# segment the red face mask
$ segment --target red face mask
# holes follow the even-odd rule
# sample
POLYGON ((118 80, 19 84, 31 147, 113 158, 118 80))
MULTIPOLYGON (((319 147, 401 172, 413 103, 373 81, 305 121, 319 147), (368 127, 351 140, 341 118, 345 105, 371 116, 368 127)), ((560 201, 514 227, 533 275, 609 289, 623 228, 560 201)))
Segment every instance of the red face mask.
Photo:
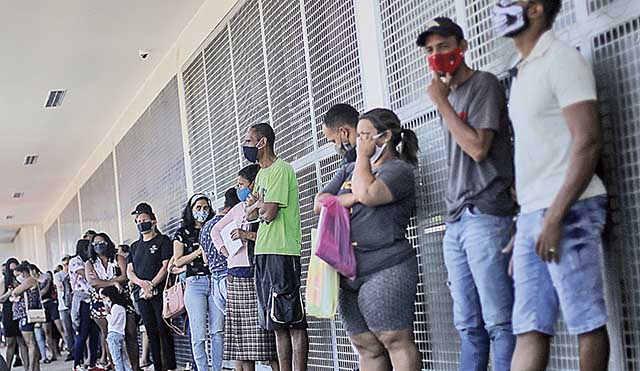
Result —
POLYGON ((463 60, 463 53, 460 48, 456 48, 456 49, 446 53, 434 54, 428 57, 429 66, 432 71, 439 72, 444 74, 448 73, 453 74, 459 67, 463 60))

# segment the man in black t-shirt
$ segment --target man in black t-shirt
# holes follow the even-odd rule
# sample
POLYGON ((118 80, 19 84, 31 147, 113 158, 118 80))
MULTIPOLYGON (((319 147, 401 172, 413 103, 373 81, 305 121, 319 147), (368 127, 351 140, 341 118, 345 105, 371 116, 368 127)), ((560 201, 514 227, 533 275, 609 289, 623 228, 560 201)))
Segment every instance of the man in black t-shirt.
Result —
POLYGON ((323 133, 329 142, 334 143, 336 152, 343 157, 342 161, 342 165, 355 161, 356 157, 356 148, 357 126, 359 117, 359 113, 355 108, 348 104, 336 104, 326 112, 322 128, 323 133))
POLYGON ((140 203, 132 213, 135 217, 135 221, 141 236, 131 247, 127 262, 127 274, 130 281, 135 285, 134 293, 150 343, 154 368, 158 370, 175 370, 176 366, 173 338, 162 317, 162 284, 166 278, 168 262, 172 255, 172 244, 170 239, 165 235, 159 233, 157 229, 157 221, 150 205, 146 203, 140 203), (163 366, 163 358, 167 364, 163 366), (165 351, 163 356, 161 349, 165 351))

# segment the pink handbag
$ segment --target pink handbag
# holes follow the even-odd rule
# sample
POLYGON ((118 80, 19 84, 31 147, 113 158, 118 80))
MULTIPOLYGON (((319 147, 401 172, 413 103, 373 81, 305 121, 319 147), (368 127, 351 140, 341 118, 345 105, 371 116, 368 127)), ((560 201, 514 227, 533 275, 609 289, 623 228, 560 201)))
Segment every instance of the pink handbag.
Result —
POLYGON ((326 198, 322 202, 322 208, 319 220, 318 237, 315 255, 324 261, 345 277, 352 280, 356 278, 357 267, 355 255, 350 236, 350 219, 349 210, 339 204, 337 197, 331 196, 326 198))
POLYGON ((179 335, 184 336, 185 334, 184 328, 183 330, 174 325, 171 320, 183 314, 186 310, 184 302, 184 284, 181 282, 177 282, 178 278, 176 274, 173 284, 170 286, 170 280, 171 274, 168 272, 163 295, 163 308, 162 315, 167 325, 175 332, 179 335))

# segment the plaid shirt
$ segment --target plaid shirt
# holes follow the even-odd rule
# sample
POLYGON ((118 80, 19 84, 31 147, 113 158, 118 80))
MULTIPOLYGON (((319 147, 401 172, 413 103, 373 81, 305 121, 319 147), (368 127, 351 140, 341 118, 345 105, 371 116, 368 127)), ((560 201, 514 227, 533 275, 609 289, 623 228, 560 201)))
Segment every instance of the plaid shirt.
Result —
POLYGON ((216 215, 204 225, 200 232, 200 244, 205 252, 211 273, 219 273, 227 271, 227 261, 226 257, 219 253, 214 246, 211 236, 211 231, 215 224, 223 218, 223 215, 216 215))

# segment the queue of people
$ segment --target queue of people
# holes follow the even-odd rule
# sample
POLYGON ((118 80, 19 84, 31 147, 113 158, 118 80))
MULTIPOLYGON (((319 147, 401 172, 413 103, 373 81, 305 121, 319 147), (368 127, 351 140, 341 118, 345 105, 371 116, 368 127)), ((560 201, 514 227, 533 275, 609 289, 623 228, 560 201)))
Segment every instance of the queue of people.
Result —
MULTIPOLYGON (((509 98, 495 75, 471 68, 463 58, 469 47, 461 27, 447 17, 431 20, 415 42, 426 54, 433 77, 426 93, 442 118, 448 168, 443 250, 454 321, 461 342, 460 371, 488 369, 490 359, 494 370, 545 370, 554 326, 560 310, 570 332, 579 337, 581 370, 606 370, 608 358, 607 317, 600 266, 607 197, 605 187, 595 171, 602 143, 596 107, 597 96, 592 70, 579 52, 556 39, 551 28, 562 4, 559 0, 501 1, 494 7, 494 27, 499 35, 512 38, 523 57, 514 70, 509 98)), ((301 231, 299 189, 294 168, 276 154, 276 134, 270 124, 258 123, 248 128, 241 149, 249 164, 238 172, 237 185, 225 193, 223 209, 215 210, 207 194, 197 192, 185 202, 181 225, 172 238, 161 233, 152 205, 140 202, 132 213, 140 237, 129 247, 118 249, 107 234, 91 232, 77 243, 75 256, 67 257, 52 278, 31 264, 10 259, 4 265, 3 321, 8 342, 7 357, 10 363, 18 352, 27 370, 39 371, 41 359, 48 360, 45 349, 39 349, 31 309, 45 308, 44 336, 52 357, 58 356, 52 335, 54 327, 63 335, 77 370, 103 370, 111 363, 116 371, 140 370, 147 358, 138 354, 139 317, 143 324, 155 370, 176 370, 173 336, 163 317, 163 290, 167 276, 184 270, 184 304, 188 317, 194 365, 199 371, 223 369, 223 361, 234 361, 236 370, 254 370, 257 362, 269 363, 273 370, 306 370, 309 348, 306 313, 301 292, 301 231)), ((421 370, 422 361, 413 331, 418 272, 417 255, 405 232, 416 211, 418 138, 390 109, 376 108, 362 114, 347 104, 337 104, 326 112, 322 131, 343 158, 341 167, 315 198, 314 210, 319 213, 326 198, 336 196, 339 204, 350 211, 350 237, 357 267, 355 279, 340 277, 338 311, 363 370, 421 370)))

